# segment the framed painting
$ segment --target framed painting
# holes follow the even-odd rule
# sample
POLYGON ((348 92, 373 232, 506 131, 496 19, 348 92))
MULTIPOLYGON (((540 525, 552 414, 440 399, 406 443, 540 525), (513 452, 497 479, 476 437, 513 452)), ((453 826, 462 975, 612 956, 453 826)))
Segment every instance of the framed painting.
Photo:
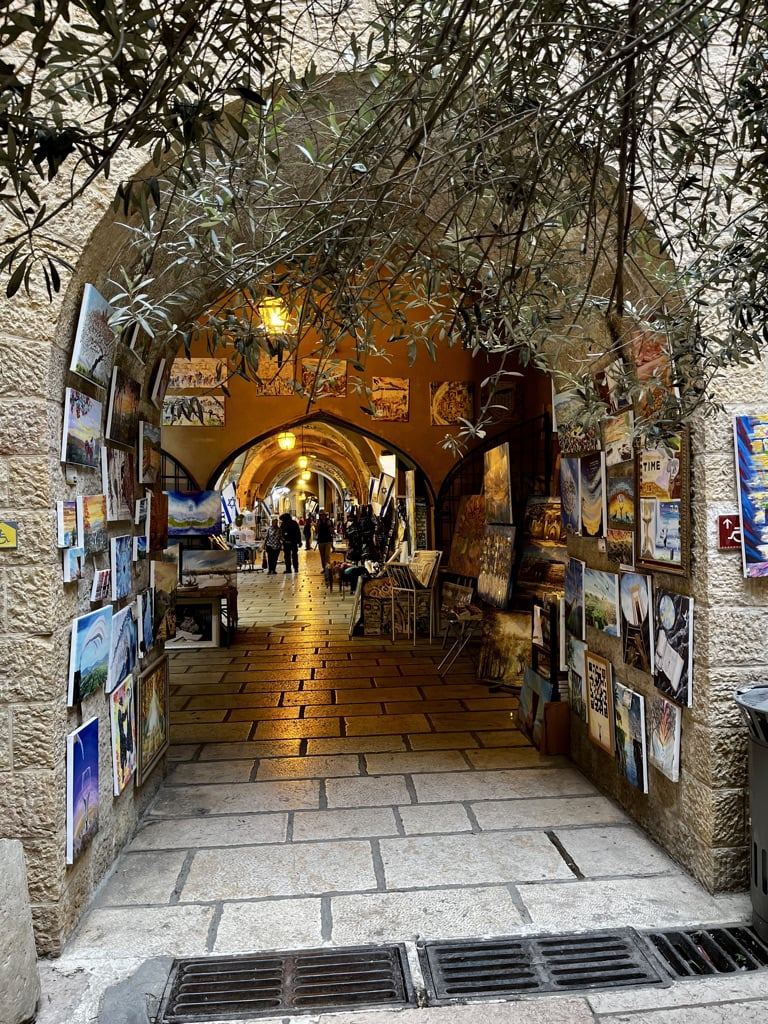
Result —
POLYGON ((478 596, 497 608, 506 609, 511 595, 515 557, 515 536, 516 530, 515 526, 489 525, 486 529, 480 559, 477 587, 478 596))
POLYGON ((221 514, 221 496, 219 490, 208 490, 204 491, 168 491, 168 537, 220 535, 222 531, 221 514))
POLYGON ((611 755, 614 755, 614 725, 612 667, 608 660, 587 650, 584 657, 585 663, 587 698, 587 721, 589 738, 598 746, 611 755))
POLYGON ((450 554, 447 566, 448 570, 458 575, 476 578, 479 574, 480 562, 486 523, 485 500, 482 495, 469 495, 460 497, 457 515, 451 540, 450 554))
POLYGON ((748 578, 768 577, 768 417, 755 415, 735 416, 734 425, 734 442, 741 523, 741 540, 743 575, 748 578))
POLYGON ((113 310, 111 306, 92 285, 86 284, 84 290, 73 347, 70 370, 101 388, 106 389, 109 382, 112 369, 116 342, 116 335, 109 322, 113 310))
POLYGON ((334 397, 341 398, 347 397, 347 369, 346 360, 338 359, 303 359, 301 365, 301 377, 300 381, 302 393, 315 399, 334 397))
POLYGON ((503 524, 512 524, 513 520, 509 451, 508 441, 504 443, 484 453, 484 486, 486 513, 486 521, 490 524, 498 523, 503 524))
POLYGON ((84 700, 98 689, 106 685, 108 675, 111 644, 112 606, 108 605, 77 618, 72 622, 68 679, 68 706, 72 706, 84 700))
POLYGON ((173 360, 167 391, 176 391, 217 388, 226 380, 227 372, 227 366, 224 360, 206 357, 200 358, 195 357, 191 358, 178 357, 173 360))
POLYGON ((131 377, 119 367, 114 367, 112 374, 105 437, 114 443, 133 448, 136 443, 141 387, 139 382, 131 377))
POLYGON ((688 576, 690 561, 690 487, 689 434, 687 430, 649 447, 640 448, 636 461, 636 481, 635 490, 639 507, 636 519, 635 564, 639 567, 662 570, 688 576))
POLYGON ((66 862, 69 866, 74 863, 99 830, 99 751, 98 718, 93 716, 66 738, 66 862))
POLYGON ((645 721, 645 701, 643 696, 614 680, 614 717, 615 751, 619 769, 629 783, 644 793, 648 793, 648 760, 645 721))
POLYGON ((73 388, 66 388, 65 393, 61 456, 61 461, 70 464, 79 465, 89 468, 99 468, 102 430, 102 403, 73 388))
POLYGON ((472 422, 474 415, 474 391, 472 382, 460 381, 431 381, 430 386, 430 425, 458 425, 463 422, 472 422))
POLYGON ((373 419, 397 422, 407 422, 409 418, 409 395, 410 379, 402 377, 386 377, 372 376, 369 397, 373 413, 373 419))
POLYGON ((195 648, 218 647, 220 643, 220 602, 218 598, 206 598, 202 596, 193 598, 181 598, 177 596, 176 609, 176 633, 174 638, 166 642, 166 648, 195 648))
POLYGON ((167 655, 155 662, 138 676, 136 695, 137 769, 136 774, 137 784, 141 786, 160 762, 169 744, 170 726, 169 717, 169 684, 168 661, 167 655))
POLYGON ((135 686, 133 675, 128 675, 110 695, 110 717, 113 775, 113 796, 119 796, 123 791, 134 774, 136 766, 135 686))

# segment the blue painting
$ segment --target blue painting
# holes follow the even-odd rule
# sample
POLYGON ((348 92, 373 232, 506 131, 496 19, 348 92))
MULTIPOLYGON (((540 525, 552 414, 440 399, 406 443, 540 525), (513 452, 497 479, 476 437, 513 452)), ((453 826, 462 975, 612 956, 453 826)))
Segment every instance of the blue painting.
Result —
POLYGON ((648 793, 648 769, 645 724, 644 697, 614 680, 614 705, 615 753, 620 771, 632 785, 644 793, 648 793))
POLYGON ((752 415, 735 417, 735 448, 741 522, 743 572, 746 577, 759 577, 768 576, 768 419, 752 415))
POLYGON ((222 534, 221 496, 219 491, 210 491, 190 491, 186 492, 172 491, 168 492, 168 535, 177 537, 188 536, 206 536, 222 534))
POLYGON ((105 686, 108 674, 111 635, 112 605, 96 610, 78 618, 72 623, 69 670, 68 702, 70 706, 80 702, 101 687, 105 686))
POLYGON ((72 865, 97 832, 99 820, 98 733, 98 717, 93 717, 67 737, 67 802, 66 825, 66 863, 72 865))
POLYGON ((110 538, 112 600, 117 601, 130 596, 132 589, 132 571, 133 537, 128 535, 110 538))
POLYGON ((106 693, 111 693, 125 678, 134 668, 137 660, 138 638, 138 628, 135 616, 135 607, 133 603, 127 607, 113 614, 112 621, 109 668, 107 682, 105 687, 106 693))

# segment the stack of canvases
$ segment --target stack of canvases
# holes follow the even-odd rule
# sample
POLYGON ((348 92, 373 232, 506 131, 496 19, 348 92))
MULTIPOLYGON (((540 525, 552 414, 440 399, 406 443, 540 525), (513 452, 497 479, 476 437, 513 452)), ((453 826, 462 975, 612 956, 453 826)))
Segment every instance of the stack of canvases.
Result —
MULTIPOLYGON (((151 339, 136 325, 124 333, 121 347, 111 324, 112 308, 91 285, 86 285, 78 322, 70 369, 81 381, 66 389, 61 461, 77 469, 75 498, 57 501, 57 541, 63 553, 65 584, 87 586, 91 609, 72 622, 67 706, 78 706, 85 722, 67 737, 67 863, 73 863, 97 831, 99 816, 99 724, 107 718, 110 724, 114 797, 119 797, 135 773, 140 785, 159 761, 168 742, 168 670, 160 642, 173 632, 173 599, 178 577, 178 565, 149 557, 167 548, 167 497, 157 487, 160 477, 160 427, 139 419, 141 387, 133 373, 149 356, 151 339), (105 415, 103 398, 109 391, 105 415), (125 365, 116 365, 117 354, 125 365)), ((159 408, 167 379, 164 359, 156 367, 150 401, 159 408)))

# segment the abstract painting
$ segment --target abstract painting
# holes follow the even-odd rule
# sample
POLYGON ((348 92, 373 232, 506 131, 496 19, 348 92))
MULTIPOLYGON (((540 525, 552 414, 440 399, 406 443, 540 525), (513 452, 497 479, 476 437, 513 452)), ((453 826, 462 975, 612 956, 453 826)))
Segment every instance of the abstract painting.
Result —
POLYGON ((221 512, 221 496, 218 490, 208 490, 204 491, 168 491, 168 537, 220 535, 222 531, 221 512))
POLYGON ((741 540, 743 575, 748 578, 768 577, 768 418, 756 415, 736 416, 734 423, 734 434, 736 465, 741 523, 741 540))
POLYGON ((114 443, 134 448, 136 443, 141 387, 139 382, 131 377, 119 367, 114 367, 112 374, 105 437, 114 443))
POLYGON ((685 706, 692 706, 693 613, 694 607, 694 598, 656 587, 653 604, 654 612, 653 620, 655 641, 654 660, 654 683, 659 690, 674 701, 685 706))
POLYGON ((68 682, 68 705, 72 706, 84 700, 98 689, 105 686, 108 675, 111 634, 112 606, 109 605, 77 618, 72 622, 68 682))
POLYGON ((530 665, 532 656, 531 621, 530 614, 522 612, 504 612, 493 609, 486 609, 483 618, 482 639, 478 667, 478 678, 491 685, 521 688, 526 667, 530 665))
POLYGON ((431 381, 430 386, 430 425, 457 425, 463 421, 472 422, 474 415, 474 394, 472 382, 458 381, 447 381, 439 382, 431 381))
POLYGON ((110 714, 113 772, 113 795, 119 796, 135 773, 136 762, 135 691, 134 678, 129 674, 110 695, 110 714))
POLYGON ((99 830, 99 761, 98 718, 94 716, 69 735, 66 741, 66 864, 72 865, 99 830))
POLYGON ((373 413, 373 419, 400 422, 407 422, 409 418, 409 393, 410 379, 403 377, 386 377, 372 376, 369 397, 373 413))
POLYGON ((620 636, 619 590, 617 574, 595 569, 590 567, 584 567, 584 599, 586 624, 611 636, 620 636))
POLYGON ((604 478, 604 452, 595 452, 580 459, 581 483, 581 522, 583 536, 600 537, 604 536, 606 524, 605 493, 604 478))
POLYGON ((650 764, 673 782, 679 782, 682 714, 682 709, 659 694, 655 694, 651 697, 650 710, 650 735, 649 758, 650 764))
POLYGON ((337 398, 345 398, 347 393, 346 366, 346 360, 338 359, 303 359, 301 365, 301 388, 304 395, 311 396, 315 399, 332 397, 337 398))
POLYGON ((132 570, 133 550, 132 535, 123 535, 110 538, 110 559, 112 594, 112 601, 118 601, 131 595, 132 590, 133 574, 132 570))
POLYGON ((511 595, 515 555, 515 534, 516 530, 515 526, 489 525, 486 529, 481 553, 477 587, 478 596, 497 608, 503 609, 507 607, 511 595))
POLYGON ((227 372, 227 366, 224 360, 213 358, 190 358, 178 357, 173 360, 167 390, 172 391, 216 388, 226 380, 227 372))
POLYGON ((581 530, 581 479, 579 459, 560 457, 560 481, 561 513, 563 529, 566 533, 579 534, 581 530))
POLYGON ((585 562, 574 558, 570 557, 566 566, 564 581, 565 607, 565 627, 569 634, 582 641, 585 639, 585 617, 584 582, 585 562))
POLYGON ((648 576, 632 572, 622 572, 619 576, 622 647, 624 663, 647 673, 653 673, 653 641, 651 623, 651 582, 648 576))
POLYGON ((137 784, 142 785, 160 761, 169 744, 169 689, 168 658, 164 657, 154 663, 138 677, 136 700, 137 717, 136 722, 138 744, 137 755, 137 784))
POLYGON ((484 453, 484 487, 486 511, 486 521, 490 524, 496 523, 507 524, 513 524, 509 450, 509 444, 506 442, 484 453))
POLYGON ((136 603, 132 603, 120 611, 113 611, 112 621, 108 676, 105 685, 105 691, 110 694, 133 670, 136 664, 138 649, 138 629, 136 619, 136 603))
POLYGON ((614 681, 614 712, 615 752, 620 771, 632 785, 644 793, 648 793, 648 764, 645 722, 645 701, 642 695, 630 689, 617 681, 614 681))
POLYGON ((162 463, 161 444, 161 428, 157 425, 141 420, 139 424, 138 445, 138 460, 139 482, 145 484, 152 484, 159 481, 162 463))
POLYGON ((612 667, 608 660, 588 650, 585 653, 585 663, 587 694, 587 721, 589 738, 597 745, 610 754, 614 754, 614 739, 612 667))
POLYGON ((134 452, 106 446, 102 450, 102 483, 106 498, 107 521, 129 520, 133 518, 135 497, 135 467, 134 452))
POLYGON ((450 554, 447 569, 458 575, 476 578, 479 574, 480 560, 486 525, 485 498, 481 495, 461 496, 451 541, 450 554))
POLYGON ((65 394, 61 457, 62 462, 93 468, 99 468, 101 440, 102 403, 72 388, 65 388, 65 394))
POLYGON ((77 326, 70 368, 75 373, 106 390, 111 374, 116 342, 116 336, 109 323, 113 309, 92 285, 86 283, 77 326))

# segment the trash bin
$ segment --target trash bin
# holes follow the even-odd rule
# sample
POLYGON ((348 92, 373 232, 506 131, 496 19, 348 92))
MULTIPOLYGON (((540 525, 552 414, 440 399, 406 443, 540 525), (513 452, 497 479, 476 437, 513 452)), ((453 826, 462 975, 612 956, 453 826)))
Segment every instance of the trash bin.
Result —
POLYGON ((768 685, 740 688, 734 696, 749 730, 749 797, 751 828, 750 858, 751 894, 753 913, 753 926, 763 940, 768 942, 768 685))

